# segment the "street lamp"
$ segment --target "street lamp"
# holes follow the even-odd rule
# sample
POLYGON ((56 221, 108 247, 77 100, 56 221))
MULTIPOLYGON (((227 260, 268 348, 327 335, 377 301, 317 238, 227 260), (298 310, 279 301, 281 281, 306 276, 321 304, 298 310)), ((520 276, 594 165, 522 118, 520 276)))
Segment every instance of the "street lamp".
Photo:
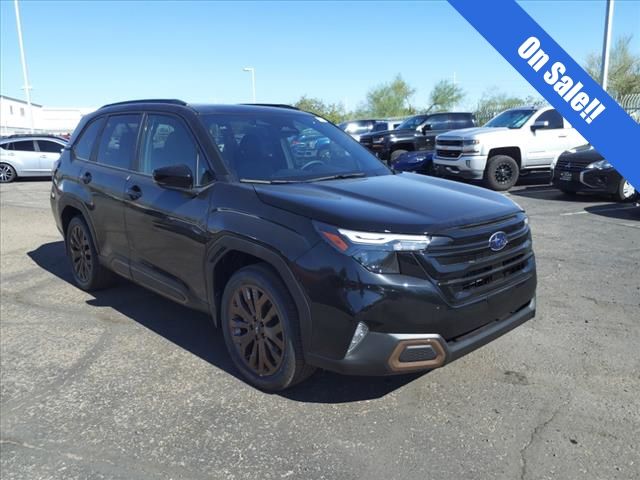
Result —
POLYGON ((614 0, 607 0, 606 7, 605 27, 604 31, 603 48, 601 64, 601 83, 602 89, 606 91, 608 87, 608 77, 610 54, 610 46, 614 4, 614 0))
POLYGON ((14 5, 15 9, 19 46, 24 82, 24 88, 26 96, 31 133, 34 133, 34 123, 33 114, 30 91, 32 87, 30 85, 28 79, 27 66, 26 64, 24 48, 22 36, 22 32, 20 14, 18 0, 14 0, 14 5))
POLYGON ((252 67, 245 67, 244 66, 243 71, 247 72, 251 72, 252 84, 252 89, 253 103, 256 103, 256 92, 255 73, 255 69, 252 67))

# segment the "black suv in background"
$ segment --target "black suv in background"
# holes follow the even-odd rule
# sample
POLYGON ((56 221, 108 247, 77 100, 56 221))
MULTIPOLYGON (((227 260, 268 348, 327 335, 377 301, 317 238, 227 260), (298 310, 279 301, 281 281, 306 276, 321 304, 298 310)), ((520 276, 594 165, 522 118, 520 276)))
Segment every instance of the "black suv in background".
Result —
POLYGON ((381 132, 374 132, 360 135, 359 142, 382 160, 392 163, 401 155, 410 151, 434 150, 435 146, 435 139, 437 135, 452 130, 473 127, 477 126, 475 116, 471 113, 435 113, 417 115, 407 119, 393 130, 381 132))
POLYGON ((395 174, 341 130, 319 116, 280 106, 228 106, 192 105, 176 100, 147 100, 108 105, 83 118, 54 169, 51 196, 52 211, 65 242, 73 276, 80 289, 91 290, 108 286, 116 273, 181 304, 209 313, 221 330, 232 360, 247 381, 263 390, 280 390, 304 379, 319 367, 349 374, 384 375, 432 369, 449 363, 532 318, 535 314, 536 268, 526 213, 507 197, 481 188, 413 174, 395 174), (304 132, 328 139, 328 153, 321 158, 298 158, 292 144, 304 132))

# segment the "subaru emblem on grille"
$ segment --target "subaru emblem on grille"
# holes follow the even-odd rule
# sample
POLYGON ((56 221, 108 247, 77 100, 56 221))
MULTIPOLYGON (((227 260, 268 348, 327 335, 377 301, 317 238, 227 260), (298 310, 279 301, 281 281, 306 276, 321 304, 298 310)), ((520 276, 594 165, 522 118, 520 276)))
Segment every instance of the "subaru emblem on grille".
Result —
POLYGON ((489 246, 492 251, 499 251, 505 248, 508 242, 507 235, 502 231, 498 231, 491 235, 489 242, 489 246))

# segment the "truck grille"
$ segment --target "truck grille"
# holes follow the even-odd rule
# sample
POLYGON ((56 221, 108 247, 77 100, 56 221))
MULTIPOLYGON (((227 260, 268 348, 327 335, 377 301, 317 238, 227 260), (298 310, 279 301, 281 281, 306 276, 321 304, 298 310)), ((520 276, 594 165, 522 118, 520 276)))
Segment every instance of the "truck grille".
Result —
POLYGON ((456 140, 438 139, 437 142, 438 145, 449 146, 453 146, 462 147, 462 140, 456 140))
POLYGON ((437 149, 435 154, 439 157, 446 158, 457 158, 460 156, 461 152, 456 150, 445 150, 437 149))
POLYGON ((531 262, 533 255, 530 231, 524 220, 524 214, 518 214, 501 220, 457 228, 443 234, 451 239, 444 245, 430 246, 428 250, 416 256, 428 275, 434 280, 447 300, 453 304, 463 303, 505 288, 528 278, 533 268, 531 262), (496 252, 489 248, 489 239, 492 234, 501 230, 507 235, 508 243, 503 250, 496 252))

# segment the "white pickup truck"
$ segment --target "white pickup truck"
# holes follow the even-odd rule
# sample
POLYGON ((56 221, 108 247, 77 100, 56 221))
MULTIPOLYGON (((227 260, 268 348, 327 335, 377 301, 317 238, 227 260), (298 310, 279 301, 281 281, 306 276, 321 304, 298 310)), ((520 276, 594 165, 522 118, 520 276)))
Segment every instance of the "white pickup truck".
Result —
POLYGON ((534 171, 549 170, 551 165, 563 151, 587 143, 585 139, 553 108, 548 106, 543 108, 529 107, 509 109, 499 114, 482 127, 462 129, 445 133, 436 137, 435 154, 433 158, 435 173, 439 175, 484 181, 486 187, 499 191, 509 190, 517 181, 519 176, 534 171))

